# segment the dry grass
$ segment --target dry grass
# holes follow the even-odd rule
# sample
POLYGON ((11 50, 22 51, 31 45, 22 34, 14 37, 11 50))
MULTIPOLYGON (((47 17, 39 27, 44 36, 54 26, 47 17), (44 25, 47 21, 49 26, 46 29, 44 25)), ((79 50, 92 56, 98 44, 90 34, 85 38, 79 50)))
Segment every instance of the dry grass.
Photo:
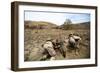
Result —
POLYGON ((45 42, 47 38, 50 38, 55 39, 60 38, 62 41, 66 36, 67 38, 70 33, 75 33, 79 34, 82 39, 80 43, 80 48, 79 48, 80 50, 78 55, 75 55, 75 51, 74 50, 68 51, 66 53, 66 58, 63 57, 59 51, 57 51, 57 55, 56 58, 57 60, 68 59, 80 59, 89 58, 90 56, 90 42, 89 44, 90 40, 89 35, 89 30, 82 30, 84 29, 80 30, 82 29, 76 30, 70 30, 54 29, 37 29, 39 30, 35 29, 25 29, 24 36, 25 36, 24 41, 24 49, 25 47, 24 57, 25 61, 37 61, 41 60, 41 59, 43 56, 42 52, 44 51, 44 50, 41 45, 45 42))

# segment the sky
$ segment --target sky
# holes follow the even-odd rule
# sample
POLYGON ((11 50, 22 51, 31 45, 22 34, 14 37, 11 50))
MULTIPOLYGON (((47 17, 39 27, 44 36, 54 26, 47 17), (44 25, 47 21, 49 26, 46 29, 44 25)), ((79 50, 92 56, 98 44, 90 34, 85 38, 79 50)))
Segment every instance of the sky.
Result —
POLYGON ((70 19, 72 22, 73 23, 79 23, 86 22, 90 21, 90 14, 82 13, 74 13, 60 12, 46 12, 42 11, 44 12, 40 11, 42 12, 36 11, 24 11, 24 16, 25 14, 24 19, 24 20, 35 21, 42 21, 51 22, 58 25, 62 25, 65 21, 66 19, 70 19))

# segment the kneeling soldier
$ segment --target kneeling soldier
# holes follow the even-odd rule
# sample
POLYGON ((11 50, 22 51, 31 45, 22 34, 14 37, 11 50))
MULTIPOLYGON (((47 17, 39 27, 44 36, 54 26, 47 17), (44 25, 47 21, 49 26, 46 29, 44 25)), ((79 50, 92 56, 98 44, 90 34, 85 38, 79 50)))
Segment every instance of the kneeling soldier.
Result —
POLYGON ((49 57, 50 55, 50 60, 55 60, 56 53, 53 47, 52 40, 51 39, 47 39, 46 42, 41 46, 47 51, 48 55, 49 57))

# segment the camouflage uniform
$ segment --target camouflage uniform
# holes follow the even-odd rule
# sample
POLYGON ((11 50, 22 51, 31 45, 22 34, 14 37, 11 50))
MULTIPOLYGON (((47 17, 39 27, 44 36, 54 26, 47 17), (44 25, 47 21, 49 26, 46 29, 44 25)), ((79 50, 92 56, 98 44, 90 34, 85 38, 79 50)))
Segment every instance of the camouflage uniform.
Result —
POLYGON ((53 45, 51 41, 46 41, 46 42, 43 46, 44 49, 48 52, 50 56, 55 56, 56 54, 55 49, 54 51, 53 45))

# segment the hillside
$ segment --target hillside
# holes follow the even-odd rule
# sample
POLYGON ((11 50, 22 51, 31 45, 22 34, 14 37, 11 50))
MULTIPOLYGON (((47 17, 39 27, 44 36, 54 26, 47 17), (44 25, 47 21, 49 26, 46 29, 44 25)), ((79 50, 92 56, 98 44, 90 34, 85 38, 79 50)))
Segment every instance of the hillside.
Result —
POLYGON ((71 24, 64 25, 66 24, 61 25, 62 29, 70 30, 75 29, 90 29, 90 22, 83 22, 83 23, 71 24))
MULTIPOLYGON (((57 59, 55 60, 61 60, 76 59, 83 59, 90 58, 90 23, 88 22, 81 23, 75 24, 66 25, 66 26, 61 25, 61 26, 57 26, 57 25, 50 22, 40 21, 25 21, 24 39, 24 61, 43 61, 43 57, 47 54, 44 54, 45 49, 42 46, 46 41, 49 37, 50 38, 54 40, 59 39, 59 41, 64 41, 67 37, 68 39, 69 34, 71 33, 78 34, 81 38, 79 49, 79 51, 77 55, 76 54, 75 50, 73 49, 71 49, 67 47, 65 48, 66 52, 65 55, 67 56, 64 58, 59 50, 55 50, 57 54, 55 58, 57 59), (63 26, 63 28, 61 28, 62 26, 63 26), (68 29, 63 29, 66 28, 68 29)), ((44 59, 47 60, 49 60, 49 58, 44 59)), ((62 46, 64 47, 63 44, 62 46)))
POLYGON ((36 29, 34 28, 39 29, 37 28, 42 29, 55 28, 57 27, 57 25, 50 22, 40 21, 24 21, 25 25, 25 28, 32 28, 36 29))

